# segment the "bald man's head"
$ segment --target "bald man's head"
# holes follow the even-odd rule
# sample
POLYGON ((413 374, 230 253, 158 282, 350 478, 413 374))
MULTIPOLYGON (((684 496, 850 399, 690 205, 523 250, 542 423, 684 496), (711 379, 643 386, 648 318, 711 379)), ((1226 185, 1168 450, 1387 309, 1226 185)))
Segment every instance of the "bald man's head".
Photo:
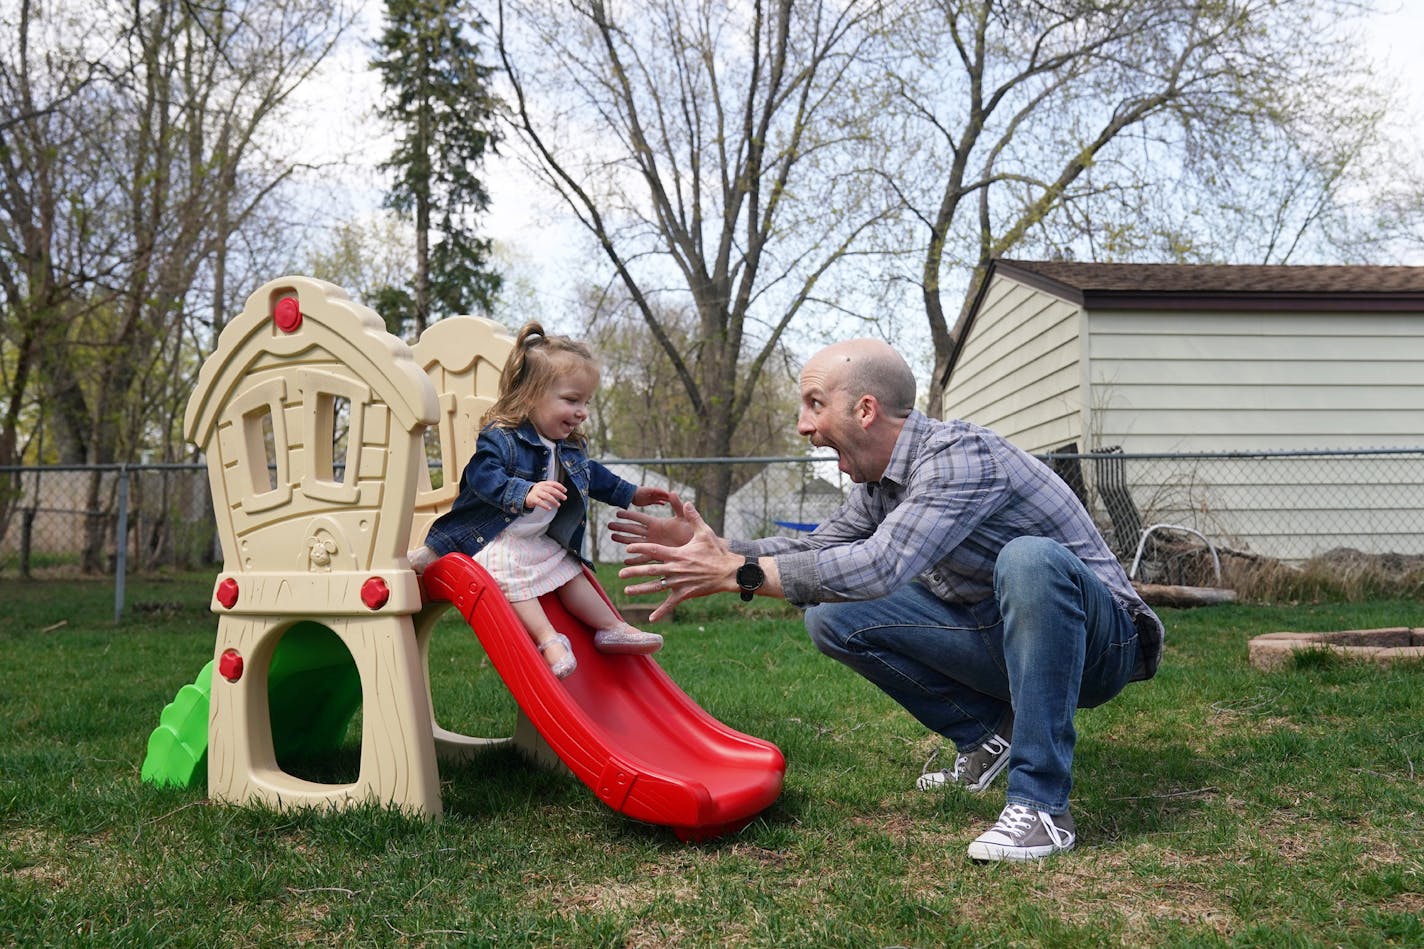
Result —
POLYGON ((892 347, 883 341, 874 339, 854 339, 833 344, 821 350, 809 359, 805 370, 810 371, 814 367, 822 373, 827 389, 845 391, 853 400, 867 394, 874 396, 884 413, 893 418, 904 419, 914 407, 916 388, 914 376, 904 358, 892 347))

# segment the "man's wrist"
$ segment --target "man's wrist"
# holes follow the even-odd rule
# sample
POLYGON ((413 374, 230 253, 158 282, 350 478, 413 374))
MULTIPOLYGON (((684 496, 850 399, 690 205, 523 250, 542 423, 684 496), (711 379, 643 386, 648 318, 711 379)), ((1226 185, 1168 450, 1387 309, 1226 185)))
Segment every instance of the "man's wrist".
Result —
POLYGON ((741 599, 746 602, 750 602, 757 591, 761 589, 766 580, 766 575, 755 556, 748 555, 738 567, 734 576, 741 599))

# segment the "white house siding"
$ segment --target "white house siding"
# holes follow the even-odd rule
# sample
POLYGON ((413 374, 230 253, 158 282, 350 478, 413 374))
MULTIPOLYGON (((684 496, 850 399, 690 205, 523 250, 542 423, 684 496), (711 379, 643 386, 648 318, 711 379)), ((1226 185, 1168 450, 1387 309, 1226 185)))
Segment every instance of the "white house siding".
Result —
POLYGON ((1091 311, 1089 315, 1090 373, 1099 445, 1121 444, 1128 452, 1164 452, 1397 446, 1419 444, 1424 432, 1424 315, 1408 314, 1091 311))
POLYGON ((768 464, 727 499, 723 534, 725 538, 743 540, 775 535, 795 536, 800 529, 782 526, 787 523, 815 525, 831 515, 844 503, 847 485, 838 486, 816 475, 816 465, 811 463, 778 462, 768 464))
MULTIPOLYGON (((945 394, 946 413, 994 428, 1028 451, 1047 452, 1074 441, 1084 450, 1119 445, 1128 454, 1254 452, 1424 446, 1424 313, 1088 309, 996 273, 976 311, 945 394)), ((1379 459, 1275 458, 1177 460, 1130 459, 1126 471, 1144 524, 1168 522, 1197 528, 1221 543, 1296 562, 1339 546, 1375 552, 1424 553, 1424 539, 1415 527, 1424 517, 1424 479, 1414 476, 1419 462, 1387 456, 1379 459)))
POLYGON ((1004 278, 996 278, 991 284, 944 394, 945 414, 992 428, 1025 450, 1045 452, 1081 440, 1082 416, 1080 353, 1080 310, 1070 303, 1004 278))
MULTIPOLYGON (((1424 440, 1424 316, 1412 314, 1274 312, 1090 311, 1087 347, 1093 406, 1090 447, 1121 445, 1127 453, 1256 451, 1415 446, 1424 440)), ((1192 526, 1224 542, 1270 556, 1299 561, 1338 546, 1379 552, 1424 553, 1424 540, 1399 528, 1424 518, 1424 485, 1391 475, 1392 460, 1346 465, 1307 458, 1232 462, 1204 460, 1184 465, 1145 460, 1130 462, 1128 476, 1145 523, 1164 521, 1192 526)))

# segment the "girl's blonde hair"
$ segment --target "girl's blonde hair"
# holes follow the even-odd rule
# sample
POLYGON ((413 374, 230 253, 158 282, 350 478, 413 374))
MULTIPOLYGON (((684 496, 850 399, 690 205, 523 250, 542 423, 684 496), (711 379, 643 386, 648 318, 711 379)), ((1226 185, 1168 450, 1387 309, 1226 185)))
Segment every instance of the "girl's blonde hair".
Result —
MULTIPOLYGON (((569 337, 547 335, 540 323, 531 320, 520 329, 512 351, 501 373, 498 398, 481 419, 481 426, 495 425, 506 428, 516 428, 528 419, 533 405, 551 389, 558 380, 576 371, 589 373, 596 388, 599 375, 598 364, 591 349, 587 344, 569 337)), ((586 435, 579 428, 566 439, 578 445, 586 441, 586 435)))

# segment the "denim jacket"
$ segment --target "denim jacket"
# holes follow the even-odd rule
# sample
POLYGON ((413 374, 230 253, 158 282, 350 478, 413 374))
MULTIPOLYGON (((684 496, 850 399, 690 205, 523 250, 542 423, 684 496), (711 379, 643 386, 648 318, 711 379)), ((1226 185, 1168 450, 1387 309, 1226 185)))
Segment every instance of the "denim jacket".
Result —
MULTIPOLYGON (((474 555, 525 511, 524 500, 534 483, 544 480, 548 467, 548 452, 531 423, 526 420, 516 429, 487 425, 477 439, 476 451, 462 472, 458 495, 450 510, 432 523, 425 544, 441 555, 455 551, 474 555)), ((601 464, 588 458, 584 449, 562 441, 557 443, 558 477, 569 491, 546 533, 581 560, 589 497, 622 508, 631 505, 636 486, 616 476, 601 464)))

